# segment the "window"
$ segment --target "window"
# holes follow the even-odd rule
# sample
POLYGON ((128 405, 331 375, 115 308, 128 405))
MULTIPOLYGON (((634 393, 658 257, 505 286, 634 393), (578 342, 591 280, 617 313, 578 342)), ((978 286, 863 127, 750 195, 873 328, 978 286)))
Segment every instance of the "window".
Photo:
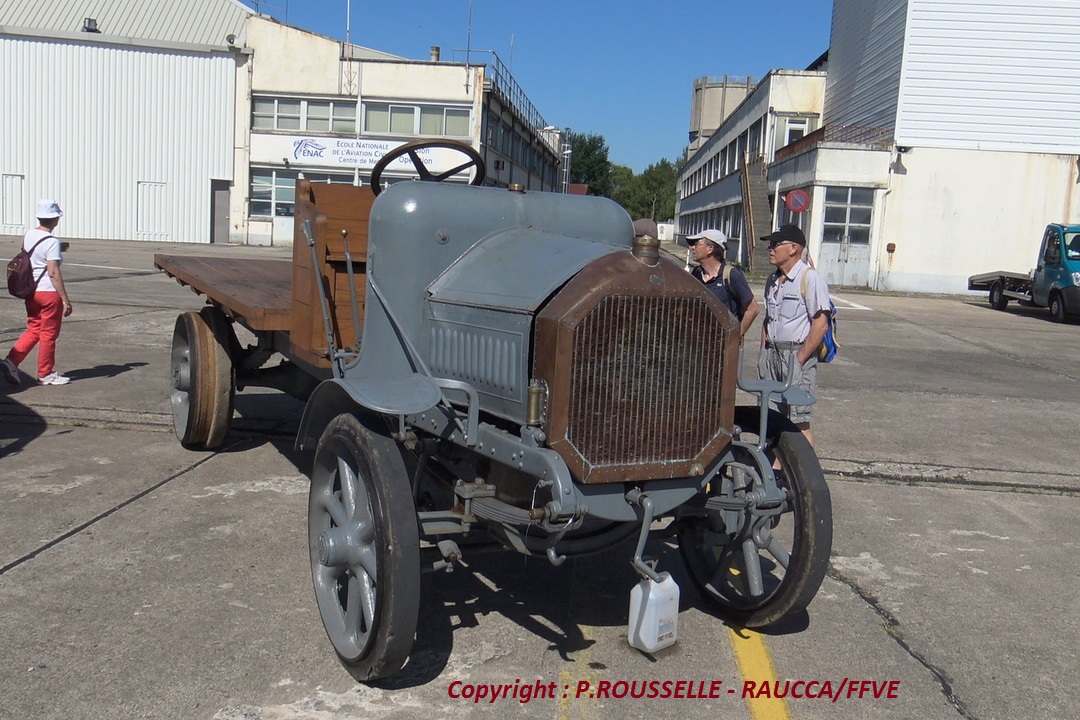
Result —
MULTIPOLYGON (((372 134, 385 134, 468 137, 471 133, 471 111, 466 108, 458 108, 430 105, 411 105, 384 103, 364 103, 364 132, 372 134)), ((502 132, 501 126, 493 123, 488 129, 489 135, 502 132)))
POLYGON ((823 242, 842 242, 846 238, 851 244, 868 244, 870 239, 870 228, 872 216, 874 190, 869 188, 826 187, 825 192, 824 229, 823 242))
POLYGON ((808 126, 808 120, 804 118, 788 118, 786 122, 786 136, 784 145, 790 144, 802 138, 807 134, 808 126))
POLYGON ((1055 230, 1051 229, 1046 232, 1045 249, 1043 260, 1046 265, 1060 265, 1062 261, 1059 236, 1055 230))
POLYGON ((1070 260, 1080 260, 1080 233, 1069 233, 1067 232, 1065 236, 1066 250, 1067 258, 1070 260))
MULTIPOLYGON (((294 215, 296 184, 299 175, 297 171, 279 169, 251 168, 250 206, 249 215, 254 218, 289 217, 294 215)), ((353 174, 314 173, 306 172, 302 176, 314 182, 325 182, 347 184, 353 184, 353 174)))
POLYGON ((254 97, 252 108, 252 130, 275 130, 320 133, 336 133, 355 134, 356 124, 356 103, 336 100, 309 100, 290 98, 254 97))

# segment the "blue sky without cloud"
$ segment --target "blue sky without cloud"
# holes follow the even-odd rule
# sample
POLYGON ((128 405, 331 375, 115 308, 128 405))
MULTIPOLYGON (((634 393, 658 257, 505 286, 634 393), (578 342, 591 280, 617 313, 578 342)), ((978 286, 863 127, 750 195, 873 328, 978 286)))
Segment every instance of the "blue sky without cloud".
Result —
MULTIPOLYGON (((351 42, 412 59, 428 59, 430 46, 441 46, 444 60, 465 61, 464 48, 495 51, 548 123, 580 132, 602 134, 608 142, 610 160, 639 172, 664 157, 674 160, 687 144, 693 79, 705 76, 751 76, 757 80, 773 68, 803 69, 828 48, 832 0, 549 0, 543 2, 472 0, 471 41, 469 30, 470 0, 351 0, 351 42)), ((258 3, 261 11, 289 24, 343 41, 346 35, 347 0, 272 0, 258 3)))

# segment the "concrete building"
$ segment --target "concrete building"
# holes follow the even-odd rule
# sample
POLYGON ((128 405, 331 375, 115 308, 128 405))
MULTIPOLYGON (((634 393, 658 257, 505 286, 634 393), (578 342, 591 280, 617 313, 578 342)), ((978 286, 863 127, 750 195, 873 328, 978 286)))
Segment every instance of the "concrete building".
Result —
POLYGON ((793 221, 806 231, 811 253, 832 284, 918 292, 962 292, 970 274, 999 268, 1030 269, 1045 223, 1080 221, 1080 193, 1077 156, 1080 151, 1080 121, 1072 91, 1080 85, 1080 4, 1066 0, 1042 0, 1032 3, 991 0, 974 5, 938 0, 835 0, 821 127, 775 152, 766 174, 777 222, 793 221), (807 210, 797 213, 787 209, 785 200, 796 189, 806 192, 807 210))
POLYGON ((732 112, 753 90, 757 83, 752 77, 731 77, 725 76, 717 78, 707 76, 694 80, 691 108, 688 153, 696 152, 707 139, 711 137, 732 112))
POLYGON ((684 236, 712 227, 723 230, 729 236, 729 258, 750 264, 754 248, 747 233, 753 224, 755 233, 766 231, 772 224, 769 193, 765 183, 764 169, 772 162, 776 150, 814 131, 820 126, 826 77, 822 71, 774 70, 762 79, 740 103, 730 111, 725 121, 691 156, 678 177, 676 216, 677 234, 684 236))
MULTIPOLYGON (((68 213, 64 228, 66 236, 180 242, 291 243, 296 179, 366 184, 378 158, 412 139, 454 139, 478 149, 486 165, 487 185, 521 184, 532 190, 558 190, 564 131, 548 125, 494 53, 481 54, 483 62, 444 62, 435 47, 427 60, 412 60, 341 42, 277 22, 233 0, 183 0, 165 4, 150 0, 63 0, 43 6, 30 0, 13 0, 0 7, 0 92, 18 101, 0 104, 0 234, 21 234, 38 196, 58 197, 68 213)), ((410 165, 389 167, 383 178, 392 181, 416 177, 410 165)), ((425 150, 425 162, 441 163, 446 154, 425 150)), ((468 182, 472 173, 462 173, 451 181, 468 182)))

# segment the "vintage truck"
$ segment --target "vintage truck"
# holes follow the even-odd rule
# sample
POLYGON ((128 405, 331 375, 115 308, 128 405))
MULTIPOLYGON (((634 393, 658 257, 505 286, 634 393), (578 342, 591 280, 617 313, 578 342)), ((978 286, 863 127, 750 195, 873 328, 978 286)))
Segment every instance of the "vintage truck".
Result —
POLYGON ((995 309, 1004 310, 1012 298, 1025 305, 1049 308, 1052 319, 1061 323, 1069 316, 1080 315, 1080 225, 1050 224, 1045 229, 1035 269, 1026 274, 1003 271, 995 271, 971 276, 968 280, 968 290, 988 290, 989 304, 995 309))
POLYGON ((391 162, 412 162, 423 180, 442 180, 474 164, 472 183, 482 180, 482 162, 472 147, 428 141, 408 144, 379 161, 370 188, 299 182, 293 260, 255 262, 158 255, 157 267, 207 297, 208 307, 178 316, 171 355, 173 415, 178 439, 188 447, 212 450, 223 442, 231 422, 233 393, 247 386, 277 387, 307 402, 295 446, 311 453, 308 535, 315 598, 330 642, 346 669, 363 682, 399 672, 413 645, 419 610, 421 572, 449 571, 470 547, 460 539, 492 535, 512 550, 547 558, 553 564, 637 538, 630 561, 649 587, 673 581, 643 554, 651 532, 676 539, 690 575, 704 597, 731 621, 751 628, 779 624, 808 606, 826 573, 833 533, 830 495, 815 453, 799 430, 768 408, 770 400, 804 404, 813 396, 778 383, 741 379, 738 323, 714 296, 647 238, 635 240, 629 216, 607 199, 440 182, 403 182, 381 189, 380 174, 391 162), (466 162, 439 173, 425 165, 423 151, 435 144, 467 154, 466 162), (736 407, 736 383, 757 398, 756 406, 736 407), (256 341, 242 347, 234 325, 249 329, 256 341))

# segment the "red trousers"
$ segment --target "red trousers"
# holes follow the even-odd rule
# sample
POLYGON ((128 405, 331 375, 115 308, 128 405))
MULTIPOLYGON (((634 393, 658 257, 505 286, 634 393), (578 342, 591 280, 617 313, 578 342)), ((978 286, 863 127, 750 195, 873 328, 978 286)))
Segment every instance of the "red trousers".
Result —
POLYGON ((27 329, 19 338, 7 356, 17 367, 40 341, 38 360, 38 377, 44 377, 54 371, 56 342, 60 332, 63 315, 63 303, 58 292, 37 292, 25 301, 27 314, 27 329))

